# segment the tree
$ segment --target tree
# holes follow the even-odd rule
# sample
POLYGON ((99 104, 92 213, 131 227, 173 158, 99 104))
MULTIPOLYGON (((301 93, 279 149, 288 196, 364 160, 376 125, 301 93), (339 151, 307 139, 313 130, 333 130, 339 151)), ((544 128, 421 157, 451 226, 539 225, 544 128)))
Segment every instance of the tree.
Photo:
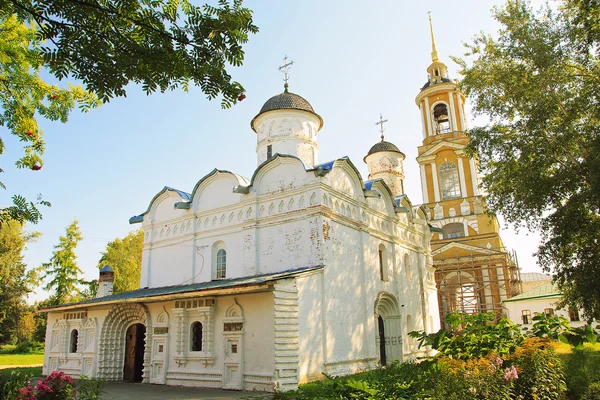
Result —
MULTIPOLYGON (((219 0, 217 6, 194 6, 187 0, 0 0, 0 126, 4 126, 24 144, 24 155, 16 163, 17 168, 41 169, 44 143, 36 117, 65 122, 74 107, 87 111, 117 96, 126 96, 125 86, 132 82, 140 84, 148 94, 158 90, 162 92, 180 87, 187 90, 190 83, 197 85, 211 99, 222 96, 222 107, 227 108, 233 106, 244 89, 227 71, 228 66, 240 66, 244 58, 242 47, 250 34, 259 30, 252 22, 252 12, 242 6, 242 0, 219 0), (73 78, 83 83, 85 90, 80 86, 69 85, 65 88, 49 84, 40 77, 45 70, 58 79, 73 78)), ((41 217, 35 203, 25 202, 30 209, 24 209, 23 198, 13 198, 13 210, 20 219, 35 223, 41 217)), ((0 209, 0 216, 7 218, 14 215, 0 209)), ((0 155, 4 150, 4 145, 0 137, 0 155)))
POLYGON ((78 244, 83 238, 80 231, 77 219, 72 224, 67 227, 65 236, 60 236, 58 245, 54 246, 53 255, 48 263, 41 265, 44 272, 44 279, 51 278, 44 289, 55 292, 51 295, 51 303, 54 305, 77 301, 81 293, 79 285, 86 283, 79 277, 83 272, 77 264, 75 250, 78 244))
POLYGON ((0 343, 5 343, 11 341, 16 333, 19 316, 24 305, 26 295, 32 291, 34 286, 37 282, 37 274, 35 270, 26 271, 27 267, 23 261, 23 252, 27 243, 35 240, 41 235, 37 232, 28 233, 23 230, 23 225, 15 221, 11 221, 0 225, 0 343))
POLYGON ((121 239, 117 238, 113 241, 108 243, 98 264, 99 269, 108 264, 113 269, 115 280, 113 286, 113 293, 119 293, 138 289, 140 282, 141 267, 143 243, 144 233, 142 229, 137 230, 129 233, 125 238, 121 239))
POLYGON ((489 116, 490 124, 469 130, 471 155, 478 155, 485 175, 481 183, 488 193, 487 200, 490 209, 502 213, 509 223, 541 230, 542 240, 537 252, 538 262, 546 271, 553 271, 556 281, 566 295, 565 301, 574 306, 583 308, 588 317, 600 318, 600 166, 600 3, 593 0, 564 0, 556 11, 546 6, 535 12, 525 0, 511 0, 501 7, 494 9, 494 16, 503 25, 497 38, 484 34, 478 36, 468 46, 466 57, 473 57, 469 63, 463 59, 455 60, 462 66, 462 89, 469 95, 476 113, 489 116))

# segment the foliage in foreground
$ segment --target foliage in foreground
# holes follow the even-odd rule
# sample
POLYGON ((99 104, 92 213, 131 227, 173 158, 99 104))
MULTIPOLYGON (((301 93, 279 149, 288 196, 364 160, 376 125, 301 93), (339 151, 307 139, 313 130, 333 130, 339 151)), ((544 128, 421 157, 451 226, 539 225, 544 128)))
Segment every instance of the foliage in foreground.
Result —
POLYGON ((524 339, 519 326, 514 324, 506 318, 500 319, 497 323, 493 323, 496 317, 494 313, 470 314, 453 312, 447 315, 445 321, 449 329, 430 334, 424 331, 409 332, 409 336, 417 339, 420 347, 429 346, 440 354, 449 358, 466 360, 486 356, 491 352, 503 355, 511 353, 522 343, 524 339))
MULTIPOLYGON (((28 381, 19 388, 15 397, 10 397, 19 400, 95 400, 99 399, 106 381, 86 377, 82 377, 76 386, 74 379, 62 372, 54 371, 47 377, 33 385, 28 381)), ((22 383, 22 377, 18 382, 22 383)), ((11 384, 11 389, 15 386, 11 384)))
POLYGON ((395 363, 387 367, 346 377, 327 377, 327 380, 301 386, 297 392, 277 394, 276 399, 362 399, 377 400, 381 399, 440 400, 469 400, 484 399, 507 400, 516 399, 535 400, 558 400, 564 398, 566 387, 561 365, 549 339, 529 338, 510 355, 501 358, 497 353, 491 352, 484 357, 474 357, 470 359, 453 359, 443 356, 433 360, 426 360, 419 363, 395 363))

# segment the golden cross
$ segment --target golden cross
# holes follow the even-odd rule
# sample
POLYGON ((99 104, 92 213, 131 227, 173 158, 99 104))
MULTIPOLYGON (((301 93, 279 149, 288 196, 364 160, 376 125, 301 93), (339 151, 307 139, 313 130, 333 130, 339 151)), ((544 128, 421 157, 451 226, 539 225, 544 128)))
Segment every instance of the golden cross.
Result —
POLYGON ((381 134, 381 139, 383 142, 384 138, 384 128, 383 124, 389 120, 385 119, 385 121, 382 116, 382 114, 380 114, 380 121, 375 123, 375 125, 380 125, 380 129, 379 130, 381 134))
POLYGON ((284 65, 278 67, 278 71, 283 71, 284 75, 284 82, 285 82, 284 86, 286 93, 289 86, 288 84, 289 76, 289 68, 293 65, 294 61, 293 60, 289 62, 288 63, 288 58, 287 54, 286 54, 283 60, 284 61, 284 65))

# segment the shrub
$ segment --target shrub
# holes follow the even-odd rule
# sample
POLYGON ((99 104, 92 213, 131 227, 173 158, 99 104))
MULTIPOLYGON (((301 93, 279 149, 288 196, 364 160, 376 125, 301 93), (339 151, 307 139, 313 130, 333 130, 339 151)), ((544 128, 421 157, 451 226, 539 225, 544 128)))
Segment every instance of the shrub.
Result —
POLYGON ((28 385, 31 379, 30 375, 17 372, 13 372, 9 375, 0 375, 0 399, 14 399, 18 397, 19 389, 28 385))
POLYGON ((78 400, 98 400, 103 392, 103 388, 106 382, 106 381, 101 379, 89 378, 87 376, 83 376, 79 379, 78 386, 78 400))
POLYGON ((507 361, 512 365, 516 367, 520 378, 514 382, 515 386, 514 393, 516 398, 527 400, 555 400, 564 399, 566 394, 566 384, 562 365, 555 351, 551 340, 539 338, 528 338, 522 346, 518 347, 514 353, 508 357, 507 361))
POLYGON ((595 382, 590 384, 585 393, 581 398, 581 400, 600 400, 600 382, 595 382))
POLYGON ((409 336, 419 340, 419 347, 430 346, 439 352, 439 356, 445 356, 449 358, 465 360, 487 356, 491 352, 503 355, 513 352, 517 346, 523 342, 524 338, 518 325, 513 324, 510 320, 503 318, 496 323, 493 322, 496 316, 492 313, 478 314, 455 313, 448 314, 445 320, 446 325, 451 327, 447 330, 441 330, 436 333, 430 334, 424 331, 409 332, 409 336))
POLYGON ((19 390, 18 400, 71 400, 75 398, 75 393, 76 389, 74 380, 63 372, 54 371, 42 381, 39 381, 34 387, 30 384, 19 390))
POLYGON ((437 361, 442 367, 434 380, 434 387, 431 393, 431 400, 456 400, 485 399, 508 400, 513 399, 512 392, 514 381, 519 378, 514 367, 506 366, 503 359, 495 353, 491 353, 487 356, 466 361, 447 358, 441 358, 437 361))

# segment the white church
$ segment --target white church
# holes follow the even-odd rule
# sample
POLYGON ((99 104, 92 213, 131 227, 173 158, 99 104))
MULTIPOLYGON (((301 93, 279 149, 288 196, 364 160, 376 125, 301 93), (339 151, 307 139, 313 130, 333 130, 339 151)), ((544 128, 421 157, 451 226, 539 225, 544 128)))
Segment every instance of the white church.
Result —
POLYGON ((318 135, 324 121, 304 98, 288 91, 287 82, 284 92, 269 99, 249 124, 257 137, 257 166, 250 180, 229 171, 214 169, 198 181, 190 194, 165 186, 150 202, 147 210, 129 221, 141 224, 145 232, 140 289, 112 295, 113 274, 109 266, 102 269, 97 299, 49 308, 43 374, 59 369, 71 375, 159 384, 267 391, 293 390, 303 383, 323 378, 323 374, 343 375, 423 355, 407 333, 414 330, 433 332, 439 330, 438 303, 430 245, 432 233, 424 210, 411 204, 403 189, 403 153, 393 144, 383 140, 375 144, 364 157, 370 174, 365 182, 352 161, 345 157, 321 164, 318 160, 318 135))

